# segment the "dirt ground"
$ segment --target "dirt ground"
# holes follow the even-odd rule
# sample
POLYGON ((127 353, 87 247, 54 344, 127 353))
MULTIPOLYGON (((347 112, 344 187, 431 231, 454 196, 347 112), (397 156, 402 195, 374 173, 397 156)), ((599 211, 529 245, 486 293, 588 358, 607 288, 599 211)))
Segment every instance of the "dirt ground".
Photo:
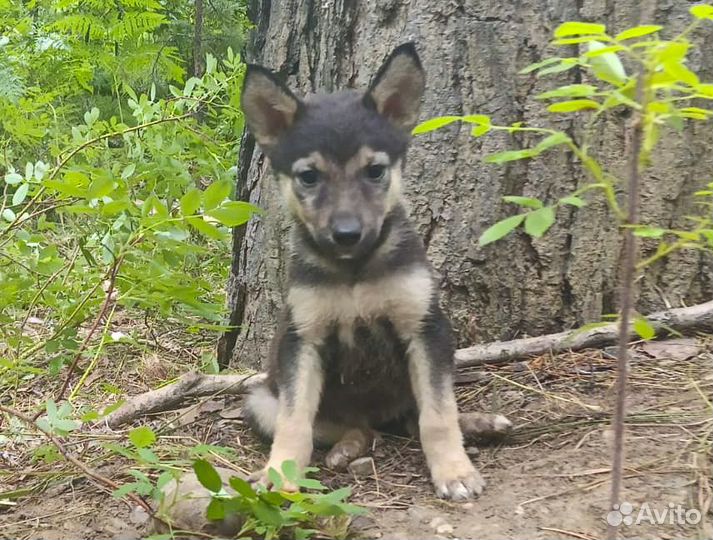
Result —
MULTIPOLYGON (((362 538, 601 538, 606 530, 611 435, 609 415, 613 401, 614 363, 611 349, 538 357, 529 361, 459 372, 457 391, 461 410, 481 410, 504 413, 516 424, 510 439, 496 446, 476 447, 469 444, 468 450, 489 484, 480 499, 465 503, 448 503, 434 498, 418 442, 387 435, 377 441, 374 448, 375 474, 362 477, 321 470, 318 476, 329 487, 353 486, 352 502, 368 507, 370 515, 354 519, 350 535, 362 538)), ((620 517, 633 520, 620 529, 621 538, 712 538, 711 489, 713 362, 710 338, 701 335, 698 339, 633 345, 628 410, 624 500, 631 504, 620 517)), ((0 450, 0 538, 28 540, 98 538, 132 539, 146 537, 145 516, 94 483, 62 459, 37 458, 46 441, 19 424, 5 425, 0 450)), ((249 473, 263 460, 267 448, 252 435, 240 419, 240 398, 217 396, 180 410, 136 422, 150 426, 160 434, 154 449, 164 460, 186 458, 186 449, 201 444, 223 445, 237 451, 231 459, 215 456, 215 463, 249 473)), ((162 344, 138 358, 124 359, 90 381, 80 401, 97 405, 115 401, 119 392, 134 394, 147 390, 197 364, 202 343, 172 345, 164 335, 162 344)), ((126 471, 135 464, 105 449, 104 443, 126 443, 128 428, 116 432, 88 424, 65 442, 68 450, 94 470, 120 484, 131 481, 126 471)), ((41 399, 41 389, 30 380, 18 389, 28 407, 41 399)), ((315 460, 319 466, 324 455, 318 451, 315 460)))

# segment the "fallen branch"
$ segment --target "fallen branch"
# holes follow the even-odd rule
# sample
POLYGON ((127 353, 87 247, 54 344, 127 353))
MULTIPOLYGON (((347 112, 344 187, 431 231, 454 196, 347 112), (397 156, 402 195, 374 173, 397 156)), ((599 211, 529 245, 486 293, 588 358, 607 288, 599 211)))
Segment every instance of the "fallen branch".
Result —
MULTIPOLYGON (((618 323, 612 323, 586 330, 578 329, 536 337, 484 344, 457 350, 455 356, 456 366, 465 367, 486 364, 498 364, 510 362, 520 358, 539 355, 551 352, 555 353, 570 350, 578 350, 588 348, 599 348, 617 343, 619 333, 618 323)), ((713 300, 705 303, 684 308, 678 308, 651 314, 646 318, 658 333, 669 333, 673 331, 682 333, 697 330, 713 330, 713 300)))
POLYGON ((119 408, 106 417, 106 421, 109 427, 116 428, 145 415, 174 409, 179 407, 184 401, 193 398, 221 394, 243 394, 251 388, 264 382, 265 374, 233 375, 207 375, 189 371, 175 382, 169 385, 131 397, 119 408))
MULTIPOLYGON (((176 383, 129 398, 126 403, 106 418, 109 427, 116 428, 145 415, 175 409, 188 399, 220 394, 238 395, 245 393, 251 388, 264 382, 266 374, 244 375, 208 375, 192 372, 183 375, 176 383)), ((551 352, 603 347, 615 343, 619 334, 616 322, 588 330, 574 330, 537 337, 487 344, 456 350, 456 367, 466 367, 484 364, 498 364, 551 352)), ((663 333, 671 331, 683 332, 695 330, 713 330, 713 301, 698 305, 655 313, 647 317, 657 332, 663 333)))

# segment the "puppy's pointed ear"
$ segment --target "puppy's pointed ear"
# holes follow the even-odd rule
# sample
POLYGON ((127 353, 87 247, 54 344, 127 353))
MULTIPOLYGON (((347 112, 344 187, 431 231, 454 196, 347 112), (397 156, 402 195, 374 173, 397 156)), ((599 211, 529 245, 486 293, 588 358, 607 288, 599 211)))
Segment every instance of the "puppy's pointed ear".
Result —
POLYGON ((364 98, 366 104, 374 106, 378 112, 388 119, 399 128, 410 131, 417 124, 421 101, 425 86, 425 74, 413 43, 405 43, 396 48, 390 55, 379 70, 364 98))
POLYGON ((301 101, 269 70, 261 66, 249 64, 246 71, 241 98, 241 105, 249 128, 260 145, 268 148, 274 145, 278 140, 292 125, 302 105, 301 101))

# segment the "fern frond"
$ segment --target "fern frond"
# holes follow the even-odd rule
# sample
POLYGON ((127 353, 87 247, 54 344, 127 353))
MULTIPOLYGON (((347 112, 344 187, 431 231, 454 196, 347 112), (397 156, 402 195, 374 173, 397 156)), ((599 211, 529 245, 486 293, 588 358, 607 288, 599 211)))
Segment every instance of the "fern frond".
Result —
POLYGON ((112 27, 110 33, 111 37, 119 41, 153 31, 158 28, 166 22, 165 16, 159 13, 149 12, 129 12, 125 17, 112 27))
POLYGON ((6 66, 0 65, 0 97, 5 99, 13 103, 15 103, 23 96, 25 88, 23 82, 16 74, 10 66, 6 66))
POLYGON ((54 30, 59 32, 68 33, 78 37, 84 37, 88 35, 92 39, 100 39, 106 36, 107 31, 102 20, 97 16, 86 14, 72 14, 63 17, 54 22, 50 27, 50 30, 54 30))

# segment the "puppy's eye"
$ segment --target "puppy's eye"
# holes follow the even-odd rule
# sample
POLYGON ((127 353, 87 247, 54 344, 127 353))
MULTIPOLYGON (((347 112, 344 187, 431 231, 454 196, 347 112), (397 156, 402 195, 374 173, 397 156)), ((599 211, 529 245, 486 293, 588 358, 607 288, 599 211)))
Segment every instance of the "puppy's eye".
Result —
POLYGON ((297 177, 299 181, 303 186, 308 187, 312 187, 318 183, 319 179, 319 173, 314 169, 308 169, 297 173, 297 177))
POLYGON ((378 182, 382 181, 385 175, 386 169, 385 165, 373 164, 366 167, 366 175, 370 180, 374 182, 378 182))

